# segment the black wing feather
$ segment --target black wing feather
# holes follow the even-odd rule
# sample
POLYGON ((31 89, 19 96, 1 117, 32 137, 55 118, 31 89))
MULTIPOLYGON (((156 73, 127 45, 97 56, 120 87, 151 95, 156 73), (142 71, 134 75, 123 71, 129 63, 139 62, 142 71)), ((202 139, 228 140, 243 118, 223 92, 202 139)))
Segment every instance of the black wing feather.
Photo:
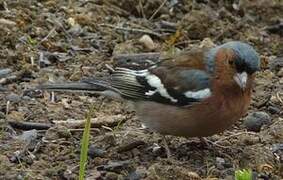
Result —
MULTIPOLYGON (((203 71, 199 70, 181 70, 174 74, 170 68, 166 69, 165 67, 165 72, 161 73, 160 74, 161 70, 154 67, 146 70, 134 70, 123 68, 118 68, 113 73, 107 85, 116 90, 126 99, 135 100, 147 100, 176 105, 182 106, 191 104, 203 100, 197 98, 187 97, 184 93, 187 91, 196 91, 211 87, 210 86, 210 82, 209 75, 203 71), (153 75, 160 80, 160 83, 167 92, 168 97, 164 96, 164 92, 160 92, 157 88, 153 86, 149 82, 148 75, 153 75), (176 89, 174 83, 171 87, 170 81, 172 76, 177 79, 173 80, 177 83, 180 88, 176 89)), ((97 84, 97 82, 94 83, 97 84)))

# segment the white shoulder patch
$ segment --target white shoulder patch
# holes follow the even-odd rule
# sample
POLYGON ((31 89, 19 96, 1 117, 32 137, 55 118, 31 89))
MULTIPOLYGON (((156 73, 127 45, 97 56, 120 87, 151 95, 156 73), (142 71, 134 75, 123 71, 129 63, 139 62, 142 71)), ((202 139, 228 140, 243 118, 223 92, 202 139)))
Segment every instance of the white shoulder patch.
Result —
POLYGON ((206 98, 210 96, 211 96, 211 92, 209 88, 205 88, 207 89, 203 89, 198 91, 188 91, 183 94, 188 98, 201 99, 202 99, 206 98))
MULTIPOLYGON (((176 103, 178 100, 169 95, 169 94, 159 78, 155 75, 149 74, 144 77, 147 79, 148 84, 152 87, 156 88, 156 91, 160 93, 160 95, 166 98, 171 100, 172 102, 176 103)), ((150 91, 146 93, 146 95, 150 94, 152 95, 154 94, 153 91, 150 91)))

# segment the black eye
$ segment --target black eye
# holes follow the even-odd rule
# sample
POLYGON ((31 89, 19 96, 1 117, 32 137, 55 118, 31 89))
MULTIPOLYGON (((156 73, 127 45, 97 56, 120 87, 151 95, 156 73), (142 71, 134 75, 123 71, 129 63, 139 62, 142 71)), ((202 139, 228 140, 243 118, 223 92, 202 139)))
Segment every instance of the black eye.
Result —
POLYGON ((237 60, 236 58, 235 64, 237 71, 240 72, 247 71, 245 70, 249 67, 248 66, 243 59, 238 58, 237 60))
POLYGON ((230 60, 228 61, 229 65, 233 65, 234 63, 234 61, 232 60, 230 60))

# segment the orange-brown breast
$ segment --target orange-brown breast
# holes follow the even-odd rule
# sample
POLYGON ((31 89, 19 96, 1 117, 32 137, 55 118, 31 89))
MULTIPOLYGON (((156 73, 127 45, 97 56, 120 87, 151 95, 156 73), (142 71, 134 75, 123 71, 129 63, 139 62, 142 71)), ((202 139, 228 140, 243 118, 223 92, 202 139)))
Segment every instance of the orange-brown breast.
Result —
POLYGON ((183 108, 179 107, 151 102, 140 102, 136 105, 137 113, 140 117, 140 120, 149 128, 162 134, 168 134, 177 136, 192 137, 198 137, 209 136, 223 131, 229 127, 243 116, 246 112, 249 105, 251 94, 251 82, 250 80, 248 87, 245 91, 241 91, 236 85, 229 91, 220 88, 214 95, 199 103, 183 108))

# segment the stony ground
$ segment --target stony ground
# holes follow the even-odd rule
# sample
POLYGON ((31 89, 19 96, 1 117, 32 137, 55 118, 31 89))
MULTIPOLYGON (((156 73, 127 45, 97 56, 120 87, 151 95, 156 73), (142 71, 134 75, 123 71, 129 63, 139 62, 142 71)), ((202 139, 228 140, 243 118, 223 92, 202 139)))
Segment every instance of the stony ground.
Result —
POLYGON ((83 121, 90 107, 94 105, 96 110, 93 120, 87 177, 91 179, 233 179, 234 171, 240 169, 252 169, 255 176, 265 179, 279 179, 283 177, 283 121, 282 117, 283 95, 283 1, 279 0, 196 0, 192 1, 174 0, 119 0, 76 1, 48 0, 35 1, 30 0, 0 1, 0 85, 8 90, 4 93, 0 93, 0 179, 74 179, 78 177, 80 142, 83 130, 83 121), (111 66, 117 62, 112 57, 122 54, 154 52, 174 53, 178 51, 201 46, 211 46, 232 40, 239 40, 251 43, 262 56, 262 71, 257 74, 252 104, 246 117, 225 132, 208 138, 210 140, 216 142, 218 146, 208 146, 193 138, 189 139, 168 136, 169 147, 173 155, 170 159, 166 158, 162 136, 142 129, 138 120, 128 105, 94 96, 87 96, 87 94, 57 93, 53 96, 46 92, 31 90, 40 83, 50 81, 74 81, 86 76, 108 73, 106 65, 111 66))

